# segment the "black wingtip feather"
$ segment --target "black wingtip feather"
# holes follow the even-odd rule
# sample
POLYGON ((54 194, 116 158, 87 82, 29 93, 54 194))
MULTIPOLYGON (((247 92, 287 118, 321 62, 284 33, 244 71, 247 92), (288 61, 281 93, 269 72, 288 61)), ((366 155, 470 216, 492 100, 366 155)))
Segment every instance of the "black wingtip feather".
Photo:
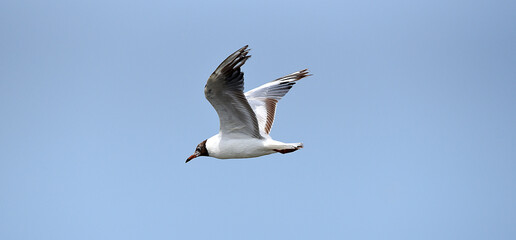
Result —
POLYGON ((240 71, 240 67, 245 64, 245 62, 252 56, 248 54, 250 50, 249 48, 248 50, 248 45, 245 45, 245 46, 239 49, 225 59, 217 68, 214 73, 216 72, 225 73, 237 71, 238 72, 240 71))

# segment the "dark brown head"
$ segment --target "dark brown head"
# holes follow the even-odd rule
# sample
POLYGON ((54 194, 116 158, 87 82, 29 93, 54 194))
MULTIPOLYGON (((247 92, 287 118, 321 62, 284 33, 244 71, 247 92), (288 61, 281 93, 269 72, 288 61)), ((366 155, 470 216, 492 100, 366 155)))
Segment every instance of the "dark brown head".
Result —
POLYGON ((197 145, 196 149, 194 153, 194 154, 189 157, 188 158, 185 163, 186 163, 195 158, 201 156, 209 156, 208 151, 206 147, 206 144, 207 140, 204 140, 204 141, 197 145))

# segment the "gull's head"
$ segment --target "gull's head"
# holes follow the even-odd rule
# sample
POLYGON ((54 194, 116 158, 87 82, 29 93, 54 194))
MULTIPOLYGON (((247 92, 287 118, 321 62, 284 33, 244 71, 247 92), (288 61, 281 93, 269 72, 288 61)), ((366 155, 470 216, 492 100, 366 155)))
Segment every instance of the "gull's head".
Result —
POLYGON ((209 156, 206 146, 206 144, 207 140, 204 140, 204 141, 198 144, 194 153, 194 154, 187 158, 186 162, 184 163, 188 163, 191 160, 197 157, 202 156, 209 156))

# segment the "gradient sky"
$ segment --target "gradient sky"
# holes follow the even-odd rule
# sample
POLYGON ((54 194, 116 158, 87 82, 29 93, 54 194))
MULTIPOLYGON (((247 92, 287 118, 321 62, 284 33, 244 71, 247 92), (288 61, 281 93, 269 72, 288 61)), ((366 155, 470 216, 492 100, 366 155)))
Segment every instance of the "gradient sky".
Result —
POLYGON ((0 3, 0 239, 413 239, 516 239, 516 1, 226 1, 29 1, 7 0, 0 3), (199 142, 218 132, 218 116, 204 97, 203 87, 211 72, 231 53, 246 44, 250 45, 252 57, 243 68, 247 90, 297 70, 308 68, 314 75, 299 82, 279 104, 271 136, 280 141, 305 143, 305 148, 294 153, 243 160, 221 160, 203 157, 184 163, 199 142))

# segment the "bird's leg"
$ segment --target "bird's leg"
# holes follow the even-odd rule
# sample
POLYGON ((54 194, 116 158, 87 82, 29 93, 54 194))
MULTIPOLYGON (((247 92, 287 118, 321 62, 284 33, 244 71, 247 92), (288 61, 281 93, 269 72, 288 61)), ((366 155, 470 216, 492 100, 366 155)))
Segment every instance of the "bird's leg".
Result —
POLYGON ((290 145, 291 147, 292 148, 275 149, 273 149, 274 151, 284 154, 293 152, 301 148, 303 148, 303 144, 302 143, 298 143, 300 144, 290 145))
POLYGON ((282 154, 290 153, 295 151, 299 149, 297 148, 293 149, 273 149, 273 150, 282 154))

